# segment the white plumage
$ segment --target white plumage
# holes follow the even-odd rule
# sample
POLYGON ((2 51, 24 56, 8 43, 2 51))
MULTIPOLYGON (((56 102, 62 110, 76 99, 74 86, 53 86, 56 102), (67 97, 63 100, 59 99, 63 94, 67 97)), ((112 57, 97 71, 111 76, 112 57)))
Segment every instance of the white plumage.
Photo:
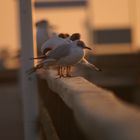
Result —
POLYGON ((84 58, 85 54, 84 49, 91 49, 87 47, 86 46, 83 41, 80 40, 80 35, 79 33, 75 33, 70 36, 67 34, 60 33, 59 35, 56 35, 47 40, 42 46, 41 49, 43 55, 33 59, 41 59, 41 61, 35 67, 31 68, 28 72, 29 73, 35 72, 36 70, 41 68, 44 67, 48 68, 50 66, 58 66, 58 74, 60 77, 64 76, 64 71, 63 71, 66 67, 66 76, 71 76, 71 66, 72 66, 78 63, 85 64, 83 65, 90 67, 88 68, 94 69, 98 71, 100 71, 100 69, 94 65, 90 63, 84 58))
MULTIPOLYGON (((32 69, 31 68, 31 72, 33 72, 37 69, 44 66, 47 67, 51 66, 68 67, 72 66, 80 62, 84 57, 85 53, 84 54, 84 49, 91 49, 87 47, 86 47, 83 41, 78 41, 80 40, 76 41, 75 41, 69 44, 67 44, 61 45, 53 50, 52 50, 47 54, 46 59, 42 60, 37 66, 32 69)), ((62 69, 60 69, 60 74, 59 72, 60 77, 64 76, 62 69)), ((67 76, 71 76, 70 72, 70 68, 68 68, 68 71, 67 76)))
POLYGON ((71 43, 70 42, 70 40, 63 38, 62 38, 57 35, 54 36, 49 39, 44 43, 43 44, 41 47, 41 51, 43 55, 44 54, 46 53, 46 50, 52 50, 58 47, 59 46, 67 44, 71 43))

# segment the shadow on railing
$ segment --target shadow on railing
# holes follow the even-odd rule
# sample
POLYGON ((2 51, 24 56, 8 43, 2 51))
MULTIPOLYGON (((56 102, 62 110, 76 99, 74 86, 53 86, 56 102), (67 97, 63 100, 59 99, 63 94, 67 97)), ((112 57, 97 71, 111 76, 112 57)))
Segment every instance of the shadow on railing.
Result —
POLYGON ((43 140, 103 140, 139 140, 140 138, 139 129, 140 131, 140 110, 133 107, 123 102, 116 98, 112 92, 102 89, 84 79, 84 78, 80 77, 66 78, 56 79, 54 72, 46 71, 45 76, 44 74, 45 79, 38 78, 39 92, 40 114, 40 118, 39 116, 41 135, 43 140))

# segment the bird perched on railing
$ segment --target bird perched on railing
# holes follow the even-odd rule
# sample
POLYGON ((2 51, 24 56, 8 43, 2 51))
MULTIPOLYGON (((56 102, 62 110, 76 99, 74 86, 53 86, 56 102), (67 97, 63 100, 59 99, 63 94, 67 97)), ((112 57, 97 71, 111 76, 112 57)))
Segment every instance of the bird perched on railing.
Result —
MULTIPOLYGON (((68 44, 72 43, 72 42, 80 39, 80 34, 78 33, 74 33, 70 36, 69 34, 65 33, 61 33, 59 34, 54 36, 49 39, 42 45, 41 50, 41 51, 43 55, 39 56, 35 58, 32 59, 42 59, 42 60, 46 59, 47 56, 49 52, 53 50, 62 45, 68 44)), ((70 68, 72 67, 68 66, 67 65, 66 69, 66 73, 68 73, 67 71, 70 71, 70 68)), ((58 67, 58 76, 60 72, 60 69, 64 69, 62 67, 58 67)))
MULTIPOLYGON (((47 66, 54 65, 54 62, 52 60, 48 59, 50 57, 50 53, 52 54, 51 52, 57 48, 60 47, 60 49, 58 49, 54 52, 58 52, 54 54, 56 54, 61 57, 62 52, 65 50, 65 49, 61 49, 63 47, 61 46, 66 46, 66 48, 69 46, 69 47, 74 46, 76 47, 79 43, 77 42, 82 42, 83 45, 81 46, 85 46, 84 42, 80 41, 80 37, 81 37, 79 33, 75 33, 70 36, 68 35, 70 34, 66 34, 60 33, 59 35, 51 38, 43 44, 42 49, 42 51, 40 51, 44 54, 42 56, 38 56, 38 57, 32 59, 41 59, 41 60, 35 67, 31 68, 28 72, 29 74, 34 72, 38 69, 42 68, 46 63, 47 62, 47 66)), ((59 74, 61 78, 62 75, 64 75, 63 69, 66 69, 66 76, 70 76, 71 70, 71 65, 68 65, 64 64, 66 65, 61 66, 63 65, 57 65, 58 67, 58 76, 59 74)), ((98 71, 102 70, 100 69, 94 65, 90 63, 83 57, 82 58, 78 63, 85 64, 83 65, 90 67, 88 68, 94 69, 98 71)), ((73 51, 74 52, 70 55, 74 57, 73 53, 76 53, 73 51)), ((66 49, 67 50, 69 50, 70 49, 66 49)))
MULTIPOLYGON (((60 68, 60 72, 59 76, 62 77, 64 77, 64 73, 63 72, 62 67, 72 66, 76 64, 81 61, 84 57, 85 53, 84 54, 84 49, 88 49, 91 50, 91 48, 87 47, 83 41, 79 40, 78 40, 74 43, 73 43, 61 45, 55 49, 49 52, 46 58, 37 65, 35 67, 31 68, 29 72, 31 72, 31 73, 35 71, 35 70, 44 66, 46 67, 53 66, 59 66, 60 68)), ((68 77, 72 76, 71 75, 70 71, 67 71, 69 72, 65 75, 68 77)))
MULTIPOLYGON (((69 34, 65 33, 66 34, 62 33, 61 33, 57 35, 55 35, 47 40, 48 41, 44 41, 46 42, 42 45, 41 50, 42 55, 38 56, 35 58, 30 58, 33 59, 40 59, 42 62, 45 58, 46 59, 47 56, 49 52, 53 50, 59 46, 66 44, 68 44, 71 42, 65 38, 68 38, 69 36, 69 34)), ((58 68, 58 76, 59 74, 60 68, 58 68)))

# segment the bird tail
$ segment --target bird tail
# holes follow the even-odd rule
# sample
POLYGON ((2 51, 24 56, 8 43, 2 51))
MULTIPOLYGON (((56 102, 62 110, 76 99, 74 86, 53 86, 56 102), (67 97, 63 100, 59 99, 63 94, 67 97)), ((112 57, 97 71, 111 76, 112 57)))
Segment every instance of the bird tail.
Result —
POLYGON ((43 68, 43 63, 41 63, 33 67, 26 71, 27 74, 29 75, 37 71, 38 69, 43 68))
POLYGON ((97 71, 103 71, 95 65, 90 63, 91 62, 89 62, 84 58, 83 58, 81 63, 89 67, 89 68, 93 69, 97 71))
POLYGON ((55 62, 57 60, 53 59, 47 59, 45 60, 40 62, 40 63, 26 71, 27 74, 29 75, 37 71, 38 69, 43 68, 44 64, 45 66, 49 66, 50 62, 55 62))
POLYGON ((88 67, 97 71, 102 71, 100 68, 93 64, 89 63, 86 65, 90 66, 88 67))

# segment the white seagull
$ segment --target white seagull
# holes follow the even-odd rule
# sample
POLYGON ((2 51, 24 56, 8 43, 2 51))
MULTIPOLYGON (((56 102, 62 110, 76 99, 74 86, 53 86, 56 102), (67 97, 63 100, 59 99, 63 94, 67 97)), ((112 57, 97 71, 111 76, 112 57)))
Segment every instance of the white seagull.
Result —
MULTIPOLYGON (((45 59, 37 65, 29 70, 28 73, 31 73, 37 70, 37 69, 42 67, 45 66, 46 68, 50 66, 59 66, 61 68, 60 71, 59 75, 60 77, 64 77, 64 74, 62 70, 62 67, 65 67, 72 66, 78 63, 84 58, 85 54, 84 49, 88 49, 91 50, 91 48, 87 47, 84 43, 83 41, 79 40, 76 43, 72 44, 66 44, 62 45, 51 51, 49 52, 46 58, 47 59, 45 59)), ((69 77, 71 76, 71 74, 69 70, 66 76, 69 77)))
MULTIPOLYGON (((47 56, 49 52, 53 50, 62 45, 74 44, 71 42, 75 42, 75 41, 80 39, 80 34, 78 33, 74 33, 70 36, 69 34, 65 33, 61 33, 57 35, 56 35, 49 39, 42 45, 41 50, 41 51, 43 55, 39 56, 35 58, 30 58, 33 59, 44 59, 42 60, 46 59, 47 56)), ((69 66, 67 66, 66 68, 66 72, 67 74, 69 70, 70 72, 71 67, 69 66)), ((58 67, 58 76, 60 72, 60 69, 64 69, 61 67, 62 66, 58 67)))

